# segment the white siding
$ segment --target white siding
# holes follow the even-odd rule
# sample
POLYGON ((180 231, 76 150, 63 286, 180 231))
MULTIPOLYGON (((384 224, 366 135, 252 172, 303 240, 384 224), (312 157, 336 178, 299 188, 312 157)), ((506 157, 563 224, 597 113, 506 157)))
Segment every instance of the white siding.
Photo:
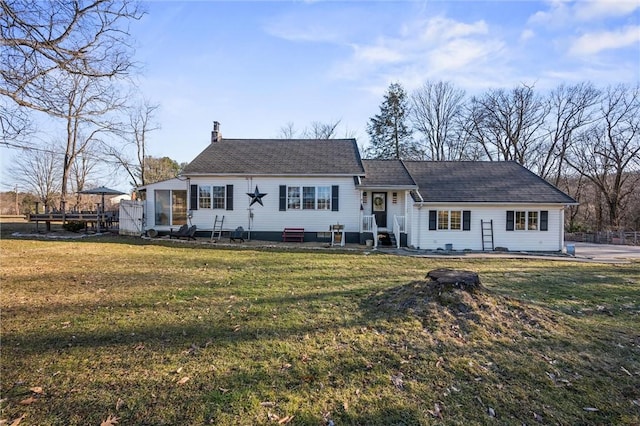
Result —
POLYGON ((146 198, 144 201, 144 206, 145 230, 153 229, 163 231, 167 231, 172 228, 177 228, 177 226, 159 226, 154 223, 155 217, 155 190, 187 190, 187 181, 176 178, 151 184, 145 186, 146 192, 146 198))
POLYGON ((423 206, 419 209, 416 205, 411 209, 410 228, 408 239, 408 244, 417 248, 434 250, 439 248, 444 249, 446 244, 452 244, 454 250, 482 250, 482 239, 481 220, 488 221, 493 220, 494 247, 505 247, 512 251, 560 251, 563 247, 563 207, 556 205, 510 205, 490 206, 464 205, 435 205, 423 206), (454 230, 429 230, 429 210, 471 210, 471 227, 470 231, 454 230), (548 230, 506 231, 506 210, 525 211, 548 211, 548 230))
POLYGON ((234 229, 240 225, 246 230, 269 232, 280 232, 286 227, 302 227, 307 232, 328 232, 330 225, 339 223, 345 225, 345 232, 358 232, 360 207, 359 193, 356 189, 352 177, 255 177, 251 178, 237 177, 206 177, 190 179, 190 185, 233 185, 234 192, 233 201, 233 210, 215 209, 203 209, 193 210, 192 223, 202 230, 212 230, 215 216, 224 217, 224 229, 234 229), (313 210, 295 210, 279 211, 279 195, 280 185, 297 186, 339 186, 339 211, 313 210), (256 202, 250 208, 249 204, 251 199, 246 193, 253 193, 257 185, 260 192, 268 194, 262 198, 263 206, 256 202), (254 215, 250 221, 250 213, 254 215))

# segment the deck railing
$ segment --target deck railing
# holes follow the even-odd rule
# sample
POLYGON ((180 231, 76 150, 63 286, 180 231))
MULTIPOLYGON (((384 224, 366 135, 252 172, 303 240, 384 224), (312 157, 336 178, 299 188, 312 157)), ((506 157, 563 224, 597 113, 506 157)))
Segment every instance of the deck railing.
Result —
POLYGON ((377 249, 378 239, 378 227, 374 215, 363 215, 361 223, 361 232, 371 232, 373 235, 373 247, 377 249))
POLYGON ((393 231, 396 241, 397 248, 400 248, 401 244, 401 240, 400 237, 401 233, 407 232, 405 230, 406 223, 405 216, 400 216, 396 215, 394 216, 393 225, 393 231))

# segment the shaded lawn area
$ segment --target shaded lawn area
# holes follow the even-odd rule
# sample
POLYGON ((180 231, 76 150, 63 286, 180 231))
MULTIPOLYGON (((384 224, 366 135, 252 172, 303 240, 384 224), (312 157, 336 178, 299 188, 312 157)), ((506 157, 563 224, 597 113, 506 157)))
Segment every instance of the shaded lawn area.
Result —
POLYGON ((549 261, 428 259, 321 251, 237 250, 185 245, 153 244, 136 239, 106 238, 70 242, 56 241, 3 240, 0 305, 2 309, 1 418, 10 422, 26 414, 21 424, 56 425, 99 425, 110 416, 123 425, 225 424, 365 425, 408 424, 640 424, 640 264, 607 265, 549 261), (435 301, 427 295, 421 282, 428 271, 442 266, 478 271, 486 291, 476 296, 435 301))

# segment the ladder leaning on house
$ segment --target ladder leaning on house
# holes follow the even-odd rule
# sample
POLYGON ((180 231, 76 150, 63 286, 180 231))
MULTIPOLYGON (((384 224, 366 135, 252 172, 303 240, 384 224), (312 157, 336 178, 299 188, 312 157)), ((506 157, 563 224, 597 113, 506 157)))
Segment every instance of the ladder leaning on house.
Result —
POLYGON ((211 240, 217 239, 221 239, 222 235, 223 226, 224 220, 224 216, 222 216, 220 220, 218 215, 216 215, 214 221, 213 229, 211 235, 211 240))
POLYGON ((484 251, 489 250, 493 251, 494 249, 493 221, 491 220, 487 221, 481 220, 482 244, 482 250, 484 251))

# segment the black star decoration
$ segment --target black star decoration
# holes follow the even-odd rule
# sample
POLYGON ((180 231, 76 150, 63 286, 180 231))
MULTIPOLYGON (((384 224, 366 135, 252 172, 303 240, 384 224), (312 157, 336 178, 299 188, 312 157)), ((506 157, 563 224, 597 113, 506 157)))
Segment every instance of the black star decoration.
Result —
POLYGON ((247 195, 252 198, 251 199, 250 206, 257 202, 261 205, 264 206, 261 198, 267 195, 266 193, 261 193, 256 184, 255 191, 252 193, 247 193, 247 195))

